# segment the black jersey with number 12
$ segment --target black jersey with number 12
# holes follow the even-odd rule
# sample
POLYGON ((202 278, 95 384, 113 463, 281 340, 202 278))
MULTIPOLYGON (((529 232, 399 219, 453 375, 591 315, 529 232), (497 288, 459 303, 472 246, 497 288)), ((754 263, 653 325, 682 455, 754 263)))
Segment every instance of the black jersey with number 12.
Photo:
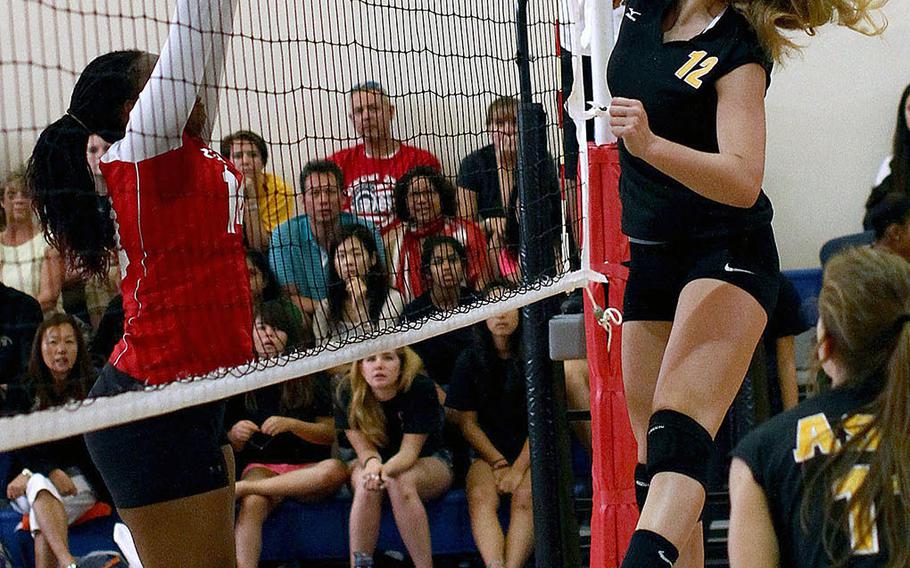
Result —
MULTIPOLYGON (((663 42, 662 20, 675 0, 631 0, 627 3, 619 36, 608 66, 607 77, 612 96, 640 100, 647 113, 651 130, 659 136, 702 152, 718 152, 717 129, 717 80, 745 64, 756 63, 764 68, 769 85, 772 64, 744 16, 730 6, 706 30, 689 40, 663 42)), ((623 207, 622 230, 631 237, 656 241, 671 241, 690 238, 719 237, 742 232, 769 224, 772 217, 772 206, 763 191, 751 208, 737 208, 703 197, 630 153, 621 141, 619 145, 621 169, 620 192, 623 207)))

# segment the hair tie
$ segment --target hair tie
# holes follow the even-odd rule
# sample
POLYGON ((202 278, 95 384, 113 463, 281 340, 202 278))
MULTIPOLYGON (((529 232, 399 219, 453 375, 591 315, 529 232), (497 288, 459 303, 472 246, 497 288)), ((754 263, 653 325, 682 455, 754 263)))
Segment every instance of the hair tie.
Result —
POLYGON ((92 130, 87 127, 85 123, 68 110, 64 113, 71 118, 84 129, 87 133, 91 134, 92 130))

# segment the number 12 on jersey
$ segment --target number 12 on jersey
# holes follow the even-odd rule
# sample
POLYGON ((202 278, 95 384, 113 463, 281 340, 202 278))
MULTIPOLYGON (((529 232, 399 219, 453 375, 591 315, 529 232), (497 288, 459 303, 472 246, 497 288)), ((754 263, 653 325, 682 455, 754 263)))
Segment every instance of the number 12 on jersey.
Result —
POLYGON ((694 51, 689 54, 689 60, 684 64, 675 72, 675 76, 696 89, 700 88, 702 84, 701 78, 712 70, 714 66, 719 62, 718 58, 713 56, 707 57, 707 52, 703 51, 694 51), (695 69, 696 65, 699 68, 695 69))

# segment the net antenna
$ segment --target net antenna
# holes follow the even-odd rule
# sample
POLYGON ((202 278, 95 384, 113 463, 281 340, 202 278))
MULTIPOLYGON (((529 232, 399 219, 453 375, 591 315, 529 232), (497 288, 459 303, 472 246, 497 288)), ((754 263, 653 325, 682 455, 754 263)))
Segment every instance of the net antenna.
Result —
MULTIPOLYGON (((615 143, 616 139, 609 126, 609 106, 611 98, 606 79, 606 69, 618 32, 613 15, 612 0, 563 0, 568 7, 570 40, 574 81, 572 90, 564 104, 568 114, 575 124, 576 136, 579 153, 579 168, 578 177, 581 196, 580 203, 590 204, 589 169, 590 171, 586 122, 593 119, 595 127, 595 143, 599 145, 615 143), (589 51, 590 57, 593 101, 585 101, 586 91, 583 54, 589 51)), ((592 282, 606 282, 605 277, 591 268, 590 247, 582 246, 581 269, 587 271, 592 282)), ((582 235, 591 235, 590 225, 591 215, 582 215, 582 235)))

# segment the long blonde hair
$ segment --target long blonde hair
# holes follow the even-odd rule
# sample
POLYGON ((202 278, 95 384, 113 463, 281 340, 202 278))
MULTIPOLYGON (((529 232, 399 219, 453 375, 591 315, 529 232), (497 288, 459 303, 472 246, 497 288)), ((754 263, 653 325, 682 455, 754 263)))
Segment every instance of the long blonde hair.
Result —
MULTIPOLYGON (((386 431, 385 417, 380 404, 366 380, 362 371, 362 359, 351 364, 347 381, 342 381, 339 385, 339 392, 343 389, 350 389, 351 397, 348 412, 348 422, 349 428, 363 433, 369 441, 377 447, 384 447, 388 442, 386 431)), ((398 392, 409 392, 415 378, 422 370, 423 364, 419 356, 410 347, 403 347, 394 351, 399 356, 400 366, 398 385, 398 392)))
MULTIPOLYGON (((871 511, 874 503, 876 512, 871 524, 852 528, 864 539, 870 536, 878 520, 879 534, 883 536, 889 553, 888 567, 910 567, 910 444, 910 320, 910 263, 896 255, 867 248, 855 248, 835 257, 827 264, 819 300, 819 317, 847 376, 845 386, 857 387, 875 398, 860 411, 874 417, 860 432, 851 435, 839 451, 826 460, 809 480, 805 494, 812 495, 819 491, 825 496, 822 518, 828 519, 822 539, 826 550, 836 566, 845 565, 852 550, 837 549, 838 536, 847 525, 850 511, 871 511), (835 507, 836 496, 832 488, 843 480, 860 463, 869 465, 868 473, 859 489, 850 497, 846 507, 835 507), (877 450, 870 447, 871 440, 877 441, 877 450)), ((803 502, 802 518, 805 525, 812 503, 803 502)))
POLYGON ((866 35, 878 35, 885 29, 887 22, 883 15, 874 16, 873 13, 881 9, 888 0, 732 0, 731 4, 744 14, 756 32, 762 44, 770 56, 776 61, 780 61, 788 54, 799 50, 802 47, 787 35, 787 31, 803 31, 810 36, 815 35, 816 29, 826 24, 832 23, 843 26, 866 35))

